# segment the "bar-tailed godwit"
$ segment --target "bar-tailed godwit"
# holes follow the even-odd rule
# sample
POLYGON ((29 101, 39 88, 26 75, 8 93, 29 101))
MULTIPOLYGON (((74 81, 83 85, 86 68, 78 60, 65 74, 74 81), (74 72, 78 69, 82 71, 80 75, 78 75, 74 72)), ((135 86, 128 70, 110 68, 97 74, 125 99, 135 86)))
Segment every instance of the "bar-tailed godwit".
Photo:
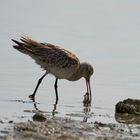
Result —
POLYGON ((13 45, 14 48, 23 53, 28 55, 35 60, 36 63, 38 64, 46 71, 44 75, 39 79, 35 89, 32 95, 28 96, 31 98, 34 98, 37 90, 42 80, 47 74, 51 74, 55 76, 56 77, 55 84, 54 84, 56 96, 56 100, 58 100, 57 83, 59 78, 60 79, 66 79, 70 81, 76 81, 83 77, 84 77, 86 81, 87 91, 88 95, 89 93, 89 101, 91 102, 92 95, 91 94, 90 78, 94 71, 93 67, 88 63, 85 62, 81 63, 80 62, 78 58, 74 54, 69 51, 58 46, 53 45, 48 43, 40 43, 29 38, 30 37, 21 36, 20 41, 19 41, 12 39, 16 44, 17 45, 13 45))

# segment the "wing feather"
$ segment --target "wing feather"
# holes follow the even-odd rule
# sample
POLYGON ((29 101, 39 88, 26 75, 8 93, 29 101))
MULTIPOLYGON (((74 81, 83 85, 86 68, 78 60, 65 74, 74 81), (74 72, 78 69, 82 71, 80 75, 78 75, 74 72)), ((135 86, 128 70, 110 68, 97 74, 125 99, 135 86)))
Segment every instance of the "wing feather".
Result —
POLYGON ((69 75, 72 75, 79 67, 80 63, 78 58, 74 54, 69 51, 62 48, 58 46, 53 45, 49 43, 40 43, 29 38, 24 36, 22 36, 20 40, 21 42, 13 40, 17 45, 17 46, 13 48, 15 48, 23 53, 27 54, 33 58, 37 64, 38 64, 44 69, 51 73, 52 73, 56 76, 61 78, 63 76, 59 76, 61 75, 62 72, 65 78, 67 73, 69 73, 69 75))

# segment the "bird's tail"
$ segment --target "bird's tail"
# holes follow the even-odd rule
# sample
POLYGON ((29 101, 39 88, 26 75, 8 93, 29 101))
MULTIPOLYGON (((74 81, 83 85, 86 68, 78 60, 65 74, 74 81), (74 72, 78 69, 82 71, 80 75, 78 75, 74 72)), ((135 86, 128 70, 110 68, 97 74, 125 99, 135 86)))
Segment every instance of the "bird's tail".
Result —
POLYGON ((43 46, 43 45, 35 41, 30 39, 30 38, 23 36, 21 36, 20 41, 19 41, 12 39, 11 40, 15 43, 17 44, 12 46, 14 47, 14 48, 21 52, 25 54, 29 54, 28 55, 32 54, 35 49, 36 51, 36 48, 39 48, 43 46))

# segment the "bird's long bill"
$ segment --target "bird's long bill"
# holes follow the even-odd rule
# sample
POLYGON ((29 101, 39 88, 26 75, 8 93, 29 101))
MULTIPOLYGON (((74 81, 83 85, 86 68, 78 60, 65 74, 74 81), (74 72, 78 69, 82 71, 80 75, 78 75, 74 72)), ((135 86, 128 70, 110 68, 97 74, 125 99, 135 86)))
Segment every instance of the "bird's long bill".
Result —
POLYGON ((90 102, 92 98, 91 92, 90 79, 89 77, 88 79, 86 79, 87 92, 88 93, 90 94, 90 102))

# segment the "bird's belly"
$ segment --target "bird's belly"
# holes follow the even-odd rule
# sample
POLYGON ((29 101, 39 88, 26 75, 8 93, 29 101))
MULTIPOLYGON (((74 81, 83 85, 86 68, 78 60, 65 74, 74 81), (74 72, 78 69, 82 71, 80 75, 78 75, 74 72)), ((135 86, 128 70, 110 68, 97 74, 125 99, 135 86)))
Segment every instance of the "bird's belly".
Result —
POLYGON ((52 65, 54 66, 44 63, 40 62, 42 61, 37 61, 35 62, 41 66, 41 68, 42 68, 48 72, 46 73, 49 73, 53 75, 59 79, 67 79, 73 75, 77 70, 77 67, 79 66, 75 65, 74 65, 70 67, 64 67, 64 68, 56 66, 52 65))
POLYGON ((56 70, 51 70, 50 73, 51 73, 56 77, 59 79, 68 79, 73 73, 73 71, 69 69, 56 69, 58 70, 54 69, 56 70))
POLYGON ((52 68, 48 68, 48 72, 50 73, 59 79, 69 79, 67 78, 71 77, 71 74, 72 76, 74 72, 75 74, 75 68, 59 68, 56 67, 52 68))

